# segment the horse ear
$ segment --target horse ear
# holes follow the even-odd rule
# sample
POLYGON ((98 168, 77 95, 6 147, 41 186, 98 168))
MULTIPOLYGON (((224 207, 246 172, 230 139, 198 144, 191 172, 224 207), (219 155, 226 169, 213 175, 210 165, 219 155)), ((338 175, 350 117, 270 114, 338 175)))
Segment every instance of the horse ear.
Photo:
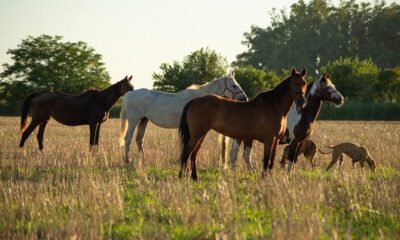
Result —
POLYGON ((126 75, 123 80, 126 80, 128 77, 128 75, 126 75))
POLYGON ((131 81, 132 79, 132 75, 126 80, 131 81))
POLYGON ((326 73, 324 73, 322 77, 323 78, 327 78, 326 73))
POLYGON ((296 71, 295 67, 292 67, 291 71, 291 75, 294 76, 295 75, 297 71, 296 71))
POLYGON ((235 75, 235 71, 231 71, 231 76, 233 79, 235 75))
POLYGON ((304 77, 305 75, 306 77, 307 71, 305 67, 304 67, 302 72, 301 75, 302 76, 304 77))

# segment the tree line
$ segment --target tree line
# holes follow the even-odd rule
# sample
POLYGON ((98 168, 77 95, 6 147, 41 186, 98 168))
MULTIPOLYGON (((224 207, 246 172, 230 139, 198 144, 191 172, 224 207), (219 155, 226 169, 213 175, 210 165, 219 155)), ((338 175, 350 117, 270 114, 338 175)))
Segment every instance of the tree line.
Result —
MULTIPOLYGON (((324 73, 330 73, 336 86, 348 100, 358 102, 351 106, 361 106, 365 103, 389 103, 398 108, 400 101, 400 16, 400 5, 394 3, 388 6, 384 1, 373 4, 367 2, 341 1, 337 7, 326 0, 314 0, 307 2, 300 0, 292 5, 289 12, 273 10, 270 14, 271 22, 269 26, 252 26, 249 32, 244 33, 243 44, 248 47, 246 51, 237 55, 237 60, 229 64, 226 59, 217 52, 207 48, 202 48, 190 53, 181 61, 161 64, 159 69, 153 75, 155 89, 171 92, 183 90, 192 84, 202 84, 222 76, 229 70, 235 70, 235 77, 249 96, 253 97, 260 91, 271 88, 288 75, 288 70, 293 66, 300 68, 306 66, 311 74, 307 77, 310 82, 324 73)), ((12 63, 3 64, 4 71, 0 73, 0 113, 18 113, 19 109, 17 103, 30 93, 45 90, 61 91, 72 94, 77 94, 90 88, 103 88, 109 85, 110 77, 104 66, 102 56, 84 42, 65 42, 61 36, 42 35, 37 37, 30 36, 22 41, 16 48, 8 50, 12 63)))

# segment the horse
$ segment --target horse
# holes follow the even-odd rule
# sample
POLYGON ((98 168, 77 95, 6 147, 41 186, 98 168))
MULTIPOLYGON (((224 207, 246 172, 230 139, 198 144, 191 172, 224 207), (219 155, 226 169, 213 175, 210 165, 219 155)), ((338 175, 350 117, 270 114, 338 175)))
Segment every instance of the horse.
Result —
POLYGON ((292 68, 290 76, 284 80, 272 90, 260 93, 253 99, 247 102, 242 102, 234 101, 214 95, 210 95, 194 99, 186 104, 183 111, 179 128, 181 138, 182 148, 180 159, 181 165, 179 176, 181 178, 186 175, 187 163, 188 158, 191 157, 191 176, 193 180, 197 180, 196 159, 197 154, 208 131, 212 129, 221 134, 244 142, 245 146, 250 147, 254 139, 264 143, 264 150, 263 165, 264 171, 268 170, 272 171, 277 146, 279 139, 284 135, 286 127, 286 117, 295 100, 298 112, 305 106, 306 102, 305 95, 307 83, 305 80, 306 72, 305 67, 301 73, 297 72, 295 68, 292 68))
POLYGON ((149 120, 158 127, 174 129, 172 128, 178 128, 181 114, 186 103, 195 98, 210 94, 214 94, 241 101, 247 101, 247 97, 241 87, 234 78, 234 71, 226 76, 201 85, 193 85, 188 88, 177 93, 169 93, 156 90, 140 89, 127 93, 123 100, 120 115, 121 126, 120 141, 120 146, 125 148, 125 162, 129 164, 130 162, 129 154, 131 141, 136 127, 136 142, 140 153, 144 158, 144 150, 143 141, 149 120))
POLYGON ((22 148, 27 139, 38 125, 37 139, 40 152, 43 150, 43 137, 47 123, 51 117, 60 123, 68 126, 89 125, 90 131, 90 144, 89 151, 94 145, 98 146, 99 136, 101 124, 108 119, 109 111, 116 101, 127 92, 133 90, 131 83, 132 76, 127 77, 103 90, 89 90, 79 95, 71 95, 59 92, 45 91, 34 93, 26 97, 23 103, 21 117, 21 125, 20 123, 21 137, 19 147, 22 148), (29 116, 32 118, 28 127, 28 118, 29 116))
MULTIPOLYGON (((344 104, 344 98, 332 82, 330 75, 324 74, 321 78, 308 84, 306 93, 307 99, 307 105, 300 113, 293 108, 288 112, 287 126, 285 134, 278 143, 281 144, 289 144, 289 159, 291 164, 289 166, 289 172, 291 172, 293 163, 297 161, 298 157, 298 153, 305 141, 307 141, 313 133, 315 120, 317 118, 321 108, 322 102, 327 102, 334 103, 338 108, 344 104)), ((240 142, 234 140, 231 151, 230 159, 233 168, 236 164, 236 158, 240 142)), ((252 169, 250 154, 251 154, 251 147, 250 149, 246 147, 243 155, 249 169, 252 169)), ((281 166, 285 166, 286 162, 284 163, 280 162, 281 166)))

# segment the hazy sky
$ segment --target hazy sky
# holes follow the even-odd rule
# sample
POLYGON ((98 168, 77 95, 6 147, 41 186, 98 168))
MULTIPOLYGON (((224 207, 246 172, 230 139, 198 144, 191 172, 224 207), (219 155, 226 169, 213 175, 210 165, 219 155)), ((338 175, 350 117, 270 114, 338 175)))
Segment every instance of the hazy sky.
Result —
POLYGON ((9 62, 9 57, 5 54, 8 49, 17 47, 21 40, 29 35, 36 36, 41 34, 62 35, 68 41, 84 41, 90 46, 95 48, 102 56, 113 82, 117 81, 127 74, 133 74, 135 88, 152 87, 152 72, 159 71, 160 63, 176 60, 181 61, 185 55, 202 47, 209 47, 227 58, 228 62, 235 60, 235 56, 247 49, 241 44, 244 32, 249 31, 251 25, 266 26, 270 23, 268 13, 274 8, 279 10, 285 8, 287 12, 296 0, 203 0, 117 0, 0 0, 0 63, 9 62))

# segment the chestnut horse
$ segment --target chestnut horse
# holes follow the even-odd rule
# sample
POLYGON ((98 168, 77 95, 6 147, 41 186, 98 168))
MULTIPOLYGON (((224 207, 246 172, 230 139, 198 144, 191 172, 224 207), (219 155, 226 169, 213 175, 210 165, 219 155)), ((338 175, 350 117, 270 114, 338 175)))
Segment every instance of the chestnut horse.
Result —
POLYGON ((209 95, 195 99, 186 104, 183 111, 179 128, 182 142, 181 165, 179 176, 183 177, 186 172, 188 158, 191 157, 191 176, 193 180, 197 180, 196 159, 197 153, 207 132, 212 129, 224 135, 244 142, 245 146, 251 145, 253 140, 257 140, 264 143, 264 151, 263 166, 264 170, 273 168, 276 149, 279 140, 284 134, 286 127, 286 116, 293 104, 294 99, 299 112, 306 104, 305 95, 307 83, 305 82, 306 71, 305 67, 300 74, 293 68, 289 77, 283 81, 272 90, 260 93, 253 100, 246 102, 238 102, 214 95, 209 95))
POLYGON ((37 126, 39 126, 37 137, 39 149, 41 152, 43 148, 43 137, 45 129, 50 117, 63 124, 68 126, 89 125, 90 129, 90 148, 94 145, 98 145, 100 129, 101 124, 107 120, 109 111, 116 101, 127 92, 134 89, 130 82, 131 78, 126 76, 124 79, 101 91, 95 90, 89 90, 79 95, 70 95, 62 93, 47 91, 40 92, 32 94, 26 97, 23 104, 21 118, 21 138, 19 146, 21 149, 27 139, 37 126), (28 114, 32 118, 28 126, 28 114))

